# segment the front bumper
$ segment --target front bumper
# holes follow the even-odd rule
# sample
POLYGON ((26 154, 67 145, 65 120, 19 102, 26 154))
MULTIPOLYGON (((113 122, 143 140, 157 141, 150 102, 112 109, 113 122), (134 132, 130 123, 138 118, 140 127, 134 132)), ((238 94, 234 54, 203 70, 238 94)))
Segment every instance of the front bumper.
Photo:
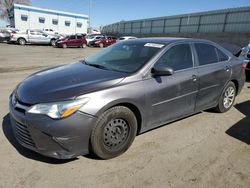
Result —
POLYGON ((89 153, 89 143, 91 131, 96 119, 95 117, 79 112, 77 112, 70 116, 66 118, 58 120, 54 120, 44 115, 40 115, 27 113, 19 109, 15 108, 10 102, 9 104, 11 120, 11 124, 13 129, 14 134, 18 142, 23 146, 36 152, 49 157, 60 159, 68 159, 72 158, 89 153))

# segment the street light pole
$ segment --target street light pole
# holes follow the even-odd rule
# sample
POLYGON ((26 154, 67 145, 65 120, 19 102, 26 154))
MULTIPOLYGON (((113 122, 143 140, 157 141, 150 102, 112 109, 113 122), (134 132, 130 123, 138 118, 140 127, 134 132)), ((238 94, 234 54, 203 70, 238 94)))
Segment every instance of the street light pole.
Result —
POLYGON ((89 31, 91 34, 91 18, 90 20, 91 14, 92 0, 89 0, 89 19, 88 17, 89 25, 89 31))

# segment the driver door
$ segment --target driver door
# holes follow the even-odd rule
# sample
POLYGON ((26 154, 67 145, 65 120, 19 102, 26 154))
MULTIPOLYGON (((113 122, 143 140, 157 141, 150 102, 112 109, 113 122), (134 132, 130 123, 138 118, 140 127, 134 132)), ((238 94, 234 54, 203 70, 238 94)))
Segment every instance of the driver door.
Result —
POLYGON ((194 67, 192 51, 190 45, 186 43, 182 44, 178 44, 172 47, 165 52, 155 64, 161 65, 172 68, 175 72, 171 75, 167 76, 157 76, 152 75, 152 77, 144 82, 147 92, 147 101, 150 101, 148 105, 151 107, 151 111, 150 118, 151 121, 149 126, 154 126, 150 128, 152 128, 161 125, 165 123, 182 117, 189 114, 193 113, 195 109, 195 103, 198 90, 197 75, 196 69, 194 67))

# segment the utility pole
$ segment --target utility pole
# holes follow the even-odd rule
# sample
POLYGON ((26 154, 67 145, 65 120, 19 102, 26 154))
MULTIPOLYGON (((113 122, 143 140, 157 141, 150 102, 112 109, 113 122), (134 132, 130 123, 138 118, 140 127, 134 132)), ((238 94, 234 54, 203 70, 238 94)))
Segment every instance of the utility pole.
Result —
POLYGON ((88 17, 89 16, 88 20, 89 24, 89 34, 91 31, 91 18, 90 20, 91 15, 92 1, 93 0, 89 0, 89 11, 88 15, 89 13, 88 17))

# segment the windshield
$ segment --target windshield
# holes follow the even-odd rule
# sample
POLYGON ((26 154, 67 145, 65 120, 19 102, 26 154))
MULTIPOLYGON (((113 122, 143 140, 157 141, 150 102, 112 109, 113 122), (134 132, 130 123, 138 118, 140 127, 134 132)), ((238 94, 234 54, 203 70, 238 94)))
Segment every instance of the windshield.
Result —
POLYGON ((101 68, 101 67, 105 67, 105 69, 115 71, 128 73, 132 73, 137 71, 142 67, 158 52, 165 46, 159 43, 157 47, 152 45, 147 45, 150 43, 129 42, 131 43, 121 43, 114 45, 111 46, 103 50, 98 53, 91 56, 86 59, 85 62, 86 64, 101 68))

